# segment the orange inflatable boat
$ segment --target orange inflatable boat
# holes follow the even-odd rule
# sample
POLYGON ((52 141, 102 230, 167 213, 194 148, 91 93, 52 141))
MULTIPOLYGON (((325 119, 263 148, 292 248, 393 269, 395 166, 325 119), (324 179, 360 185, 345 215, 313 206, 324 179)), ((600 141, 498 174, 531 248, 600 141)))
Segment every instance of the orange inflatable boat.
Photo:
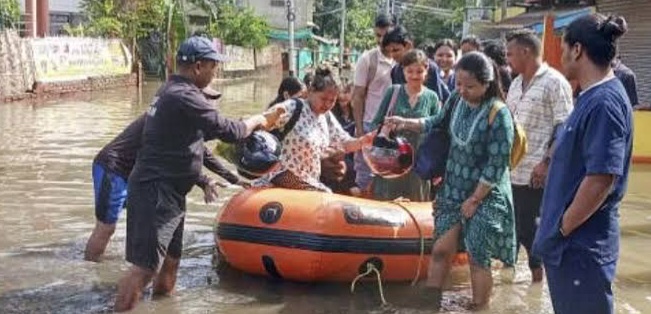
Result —
MULTIPOLYGON (((232 197, 218 217, 216 239, 221 259, 233 267, 248 273, 300 281, 351 281, 360 274, 369 271, 371 265, 380 272, 383 280, 392 281, 409 281, 426 276, 432 242, 433 224, 431 202, 410 203, 382 202, 319 192, 271 188, 246 190, 232 197)), ((465 263, 465 253, 454 260, 456 264, 465 263)))

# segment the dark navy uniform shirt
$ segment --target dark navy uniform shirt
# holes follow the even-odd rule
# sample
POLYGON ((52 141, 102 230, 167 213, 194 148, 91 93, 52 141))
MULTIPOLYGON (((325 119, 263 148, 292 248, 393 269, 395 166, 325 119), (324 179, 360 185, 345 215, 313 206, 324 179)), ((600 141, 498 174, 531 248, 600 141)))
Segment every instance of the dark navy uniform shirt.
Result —
POLYGON ((625 195, 631 158, 633 129, 632 122, 632 110, 625 90, 620 81, 613 77, 583 92, 578 98, 574 109, 557 136, 555 151, 551 161, 541 209, 541 219, 534 243, 533 253, 543 258, 544 263, 559 266, 564 250, 569 247, 584 250, 600 264, 612 263, 617 260, 619 248, 619 233, 618 210, 620 202, 625 195), (581 183, 587 175, 610 174, 615 175, 615 182, 605 201, 591 217, 565 238, 559 233, 563 215, 574 199, 581 183))
MULTIPOLYGON (((137 154, 141 146, 142 134, 147 114, 143 114, 126 127, 123 131, 104 147, 100 151, 93 161, 106 169, 122 177, 127 180, 134 166, 137 154)), ((237 183, 240 179, 237 176, 223 166, 223 165, 208 149, 204 147, 204 156, 203 165, 210 170, 233 184, 237 183)), ((209 183, 209 178, 202 174, 197 181, 198 186, 203 187, 209 183)))
POLYGON ((639 101, 638 102, 637 87, 636 76, 634 72, 620 61, 619 60, 615 62, 613 69, 615 75, 622 83, 630 100, 632 106, 638 105, 639 101))
POLYGON ((218 113, 213 106, 204 96, 199 88, 186 78, 174 74, 159 91, 157 99, 152 103, 147 114, 142 137, 142 146, 138 154, 134 168, 129 178, 130 182, 144 182, 158 180, 163 180, 171 183, 179 193, 186 194, 200 175, 205 151, 204 146, 204 140, 220 139, 225 142, 232 143, 245 137, 246 133, 246 126, 244 122, 227 119, 218 113))

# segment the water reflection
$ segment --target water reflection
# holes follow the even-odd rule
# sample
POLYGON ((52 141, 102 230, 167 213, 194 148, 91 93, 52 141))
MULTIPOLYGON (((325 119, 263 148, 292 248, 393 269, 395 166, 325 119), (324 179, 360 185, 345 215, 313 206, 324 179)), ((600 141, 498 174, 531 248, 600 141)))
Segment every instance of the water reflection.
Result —
MULTIPOLYGON (((109 246, 103 263, 97 264, 82 261, 83 249, 94 222, 90 165, 96 152, 145 109, 159 84, 151 81, 140 96, 132 88, 86 94, 73 99, 50 101, 42 104, 16 103, 0 105, 0 266, 0 313, 97 313, 110 312, 117 279, 128 266, 123 260, 125 233, 123 216, 118 223, 118 229, 109 246)), ((217 273, 212 268, 214 218, 220 205, 204 205, 200 191, 194 190, 189 194, 184 245, 185 249, 179 274, 178 291, 176 297, 141 303, 135 313, 429 313, 428 309, 416 306, 413 301, 414 289, 406 285, 384 285, 386 297, 391 305, 381 307, 376 283, 372 281, 361 283, 352 295, 347 284, 305 284, 274 282, 233 271, 217 273)), ((651 198, 646 188, 651 184, 651 167, 635 166, 622 215, 622 239, 621 256, 616 283, 617 313, 651 313, 651 211, 651 198)), ((552 313, 546 287, 531 284, 526 264, 522 258, 517 267, 518 273, 513 282, 497 279, 491 313, 552 313)), ((224 94, 218 106, 220 111, 230 117, 246 116, 261 111, 275 95, 279 79, 270 78, 262 81, 252 80, 214 86, 224 94)), ((463 282, 445 294, 444 308, 450 313, 461 312, 471 295, 467 284, 463 282)), ((221 191, 220 204, 239 189, 231 187, 221 191)))

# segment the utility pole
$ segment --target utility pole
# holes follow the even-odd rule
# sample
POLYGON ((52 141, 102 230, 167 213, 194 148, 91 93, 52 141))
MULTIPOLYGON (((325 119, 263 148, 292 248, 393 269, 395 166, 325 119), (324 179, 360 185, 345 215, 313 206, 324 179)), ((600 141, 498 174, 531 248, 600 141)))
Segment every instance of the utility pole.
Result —
POLYGON ((464 38, 468 36, 470 31, 469 14, 468 10, 469 12, 470 5, 472 2, 472 0, 466 0, 465 3, 464 14, 464 18, 462 32, 462 38, 464 38))
POLYGON ((345 35, 346 13, 346 0, 341 0, 342 4, 341 28, 340 31, 340 43, 339 64, 339 74, 341 75, 343 71, 344 58, 345 42, 345 35))
POLYGON ((501 17, 500 21, 506 19, 507 17, 508 4, 508 0, 502 0, 501 3, 501 17))
POLYGON ((294 36, 295 13, 294 0, 287 0, 286 4, 287 6, 288 33, 289 33, 289 76, 297 75, 296 65, 295 48, 295 34, 294 36))

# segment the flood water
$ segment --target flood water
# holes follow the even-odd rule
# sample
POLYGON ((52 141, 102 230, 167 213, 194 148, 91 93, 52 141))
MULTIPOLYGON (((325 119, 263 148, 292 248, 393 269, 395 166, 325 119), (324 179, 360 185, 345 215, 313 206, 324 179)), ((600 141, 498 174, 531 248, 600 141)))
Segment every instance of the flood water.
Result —
MULTIPOLYGON (((149 82, 140 96, 133 88, 105 91, 37 104, 31 103, 0 104, 0 313, 98 313, 111 311, 117 280, 128 265, 124 260, 125 224, 123 215, 102 263, 86 262, 82 260, 85 243, 94 225, 94 217, 91 163, 98 150, 109 141, 146 108, 159 83, 149 82)), ((414 289, 406 285, 385 285, 385 296, 390 305, 381 306, 375 283, 363 282, 354 295, 346 284, 303 284, 271 281, 232 271, 217 274, 212 266, 214 220, 221 204, 239 189, 231 187, 221 190, 219 204, 204 205, 201 191, 195 189, 188 195, 188 211, 185 225, 184 252, 175 297, 153 300, 147 295, 134 312, 145 313, 429 313, 426 308, 415 309, 410 300, 414 289)), ((621 213, 622 232, 621 253, 615 285, 616 313, 651 313, 651 191, 651 167, 634 165, 627 195, 621 213)), ((545 285, 531 285, 525 258, 520 258, 515 279, 508 282, 497 276, 490 313, 553 313, 545 285)), ((280 79, 268 79, 261 81, 252 80, 218 85, 224 96, 219 105, 221 112, 233 118, 260 112, 273 97, 280 79)), ((467 282, 460 280, 444 296, 444 311, 463 313, 462 306, 471 295, 467 282)))

